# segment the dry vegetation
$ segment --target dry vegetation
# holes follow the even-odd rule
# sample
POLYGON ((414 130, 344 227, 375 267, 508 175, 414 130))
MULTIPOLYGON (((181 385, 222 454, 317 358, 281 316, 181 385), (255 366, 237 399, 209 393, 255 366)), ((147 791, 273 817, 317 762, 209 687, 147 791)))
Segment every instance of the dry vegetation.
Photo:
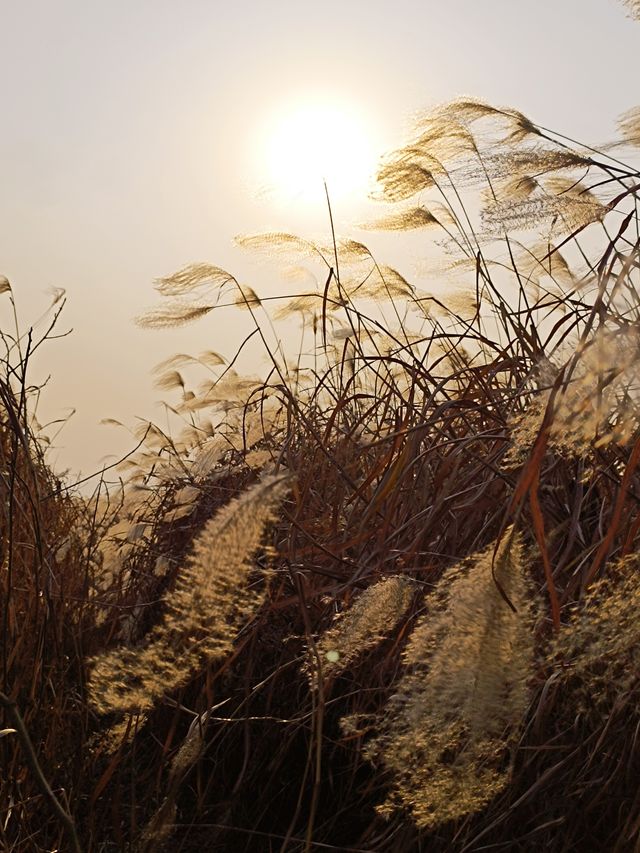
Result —
MULTIPOLYGON (((638 173, 619 159, 619 145, 597 152, 536 126, 520 113, 466 100, 447 105, 422 120, 412 141, 385 161, 380 173, 381 194, 394 208, 378 224, 392 230, 419 229, 444 287, 430 294, 374 259, 362 243, 336 239, 328 248, 282 233, 243 239, 244 244, 318 280, 318 287, 282 299, 277 315, 299 318, 307 333, 295 362, 271 342, 270 320, 259 294, 216 266, 193 265, 157 283, 164 302, 140 320, 151 327, 190 322, 230 303, 249 313, 271 362, 263 380, 242 377, 217 353, 175 356, 159 368, 159 383, 185 427, 174 439, 149 423, 137 452, 122 467, 122 484, 84 499, 56 479, 45 463, 32 417, 27 373, 34 337, 5 334, 0 417, 2 703, 0 847, 18 853, 36 850, 307 851, 627 851, 640 846, 640 682, 638 539, 640 528, 640 424, 638 413, 640 222, 638 173), (452 293, 452 275, 467 287, 452 293)), ((637 109, 621 119, 621 132, 630 146, 639 142, 637 109)), ((14 301, 8 282, 1 298, 14 301)))

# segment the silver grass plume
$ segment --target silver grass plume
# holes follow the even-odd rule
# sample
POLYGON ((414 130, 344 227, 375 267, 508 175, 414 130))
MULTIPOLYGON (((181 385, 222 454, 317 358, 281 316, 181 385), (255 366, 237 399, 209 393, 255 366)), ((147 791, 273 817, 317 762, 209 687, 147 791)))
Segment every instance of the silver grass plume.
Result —
POLYGON ((636 703, 640 684, 640 621, 637 616, 640 603, 640 559, 637 554, 630 554, 608 567, 606 577, 593 584, 587 591, 584 601, 575 606, 569 623, 563 626, 550 650, 549 661, 558 668, 558 676, 563 684, 571 683, 570 692, 564 688, 577 713, 598 725, 611 714, 615 704, 623 707, 626 702, 636 703))
POLYGON ((631 16, 637 20, 640 20, 640 0, 623 0, 624 5, 628 8, 631 16))
POLYGON ((146 313, 136 318, 136 323, 143 328, 169 328, 187 324, 204 316, 214 309, 214 305, 197 304, 180 301, 176 301, 169 305, 147 311, 146 313))
POLYGON ((142 712, 151 708, 161 696, 187 681, 191 675, 209 661, 222 658, 230 652, 238 632, 252 616, 264 600, 264 592, 249 588, 248 583, 253 567, 251 557, 259 546, 266 526, 274 517, 276 509, 289 489, 289 475, 272 475, 266 477, 226 505, 205 525, 195 541, 190 555, 169 598, 163 619, 141 647, 116 649, 94 659, 89 685, 90 700, 99 713, 120 712, 142 712))
POLYGON ((190 293, 195 289, 208 287, 217 289, 235 281, 234 277, 222 268, 206 263, 196 263, 187 266, 172 275, 156 279, 155 288, 164 296, 183 296, 190 293))
POLYGON ((381 166, 377 178, 382 187, 384 198, 389 201, 400 201, 408 199, 420 192, 435 187, 436 183, 433 172, 416 162, 403 162, 397 158, 381 166))
POLYGON ((472 160, 454 171, 460 186, 483 184, 489 179, 499 188, 503 182, 509 184, 520 179, 530 178, 536 180, 548 175, 579 168, 585 169, 591 164, 591 160, 578 152, 536 145, 509 150, 495 150, 491 148, 483 154, 482 164, 472 160))
MULTIPOLYGON (((640 146, 640 107, 638 105, 622 114, 618 121, 618 127, 625 141, 630 144, 636 146, 640 146)), ((639 19, 640 17, 640 0, 638 1, 639 19)))
POLYGON ((553 228, 555 233, 571 231, 604 218, 609 209, 586 186, 568 177, 554 175, 541 180, 521 177, 514 186, 513 178, 501 187, 501 196, 496 200, 492 198, 485 206, 482 212, 482 221, 488 234, 517 230, 553 228))
POLYGON ((424 207, 412 207, 412 208, 384 217, 376 221, 367 227, 391 231, 397 231, 412 230, 441 224, 431 211, 424 207))
MULTIPOLYGON (((607 330, 603 327, 576 353, 579 357, 570 379, 563 384, 556 398, 549 438, 550 448, 561 456, 579 458, 592 454, 595 448, 601 447, 613 441, 623 445, 629 442, 637 429, 638 417, 638 404, 640 336, 636 331, 607 330)), ((543 373, 547 374, 539 392, 533 399, 524 413, 513 421, 511 428, 511 446, 501 462, 506 467, 518 466, 527 458, 542 423, 557 368, 549 373, 548 368, 552 366, 547 362, 543 373)))
POLYGON ((529 700, 527 685, 532 673, 534 616, 526 563, 519 535, 509 529, 494 556, 494 545, 447 571, 433 594, 426 601, 427 612, 417 623, 403 656, 405 671, 381 718, 380 734, 368 745, 367 757, 390 774, 392 790, 387 802, 378 809, 384 816, 399 808, 408 810, 420 828, 436 825, 477 811, 508 783, 510 772, 509 747, 518 731, 529 700), (497 582, 515 609, 514 613, 498 589, 497 582))
POLYGON ((312 687, 318 687, 318 659, 322 672, 322 677, 335 676, 341 673, 370 648, 374 647, 393 630, 408 610, 414 597, 416 587, 412 580, 402 576, 391 576, 378 581, 359 595, 349 608, 336 617, 332 626, 322 634, 316 644, 315 654, 310 655, 306 668, 312 687))

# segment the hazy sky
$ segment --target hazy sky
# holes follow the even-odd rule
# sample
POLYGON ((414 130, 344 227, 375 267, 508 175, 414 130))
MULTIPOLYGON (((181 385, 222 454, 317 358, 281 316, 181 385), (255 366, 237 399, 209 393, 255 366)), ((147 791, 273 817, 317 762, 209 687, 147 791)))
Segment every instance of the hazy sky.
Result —
MULTIPOLYGON (((98 422, 108 416, 135 426, 135 417, 160 418, 150 372, 153 364, 177 351, 197 352, 209 347, 232 355, 239 332, 231 316, 213 315, 198 325, 166 333, 140 330, 131 319, 157 300, 152 281, 193 261, 209 261, 238 272, 261 293, 261 271, 231 242, 236 234, 277 228, 315 234, 327 226, 324 207, 260 191, 268 181, 265 160, 274 119, 308 102, 338 103, 362 117, 380 154, 403 140, 412 112, 463 94, 518 108, 537 122, 589 143, 612 139, 618 114, 640 102, 640 24, 626 18, 624 6, 615 0, 447 0, 341 0, 220 3, 212 0, 56 0, 0 0, 2 44, 0 159, 0 272, 11 279, 23 325, 35 320, 50 299, 48 288, 65 287, 68 301, 59 329, 74 328, 70 337, 50 343, 36 366, 34 379, 52 373, 40 416, 61 417, 72 407, 78 410, 57 440, 57 464, 90 473, 107 454, 123 452, 131 440, 98 422)), ((340 230, 362 238, 348 223, 361 220, 363 205, 347 197, 335 210, 340 230)))

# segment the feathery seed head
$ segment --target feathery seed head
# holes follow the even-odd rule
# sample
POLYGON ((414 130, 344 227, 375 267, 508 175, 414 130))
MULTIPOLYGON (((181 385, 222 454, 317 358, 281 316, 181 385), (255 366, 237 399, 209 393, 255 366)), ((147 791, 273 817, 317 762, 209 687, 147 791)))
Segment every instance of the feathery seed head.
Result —
MULTIPOLYGON (((401 576, 391 576, 377 582, 362 592, 349 608, 338 616, 331 627, 321 635, 316 645, 316 649, 321 661, 323 677, 338 675, 346 669, 352 662, 367 650, 375 646, 396 627, 411 605, 415 592, 415 584, 408 578, 401 576)), ((313 687, 317 687, 318 671, 316 660, 310 655, 306 669, 313 687)))
POLYGON ((236 280, 231 274, 219 267, 205 263, 195 263, 187 266, 172 275, 156 279, 155 288, 164 296, 173 296, 180 297, 188 294, 197 289, 211 288, 218 289, 236 280))
POLYGON ((143 328, 170 328, 185 325, 206 315, 214 309, 214 305, 197 304, 181 301, 176 301, 168 305, 150 310, 136 318, 136 324, 143 328))
POLYGON ((391 231, 409 230, 433 226, 439 224, 438 220, 431 211, 424 207, 414 207, 404 211, 384 217, 376 221, 367 227, 391 231))
MULTIPOLYGON (((625 141, 634 146, 640 146, 640 106, 635 106, 621 115, 618 121, 618 127, 625 141)), ((640 12, 640 0, 637 5, 640 12)))
POLYGON ((628 8, 631 17, 640 20, 640 0, 623 0, 624 5, 628 8))
POLYGON ((432 188, 436 185, 432 172, 418 163, 412 162, 402 162, 396 160, 383 165, 378 172, 378 178, 385 198, 390 201, 401 201, 409 198, 424 190, 432 188))
POLYGON ((410 810, 416 823, 422 828, 474 812, 488 802, 508 781, 509 771, 505 746, 518 730, 528 701, 527 683, 532 672, 533 636, 532 597, 519 535, 508 530, 494 557, 494 546, 447 571, 435 591, 426 601, 427 611, 415 627, 404 654, 405 671, 382 717, 380 734, 368 745, 368 756, 391 772, 393 792, 381 811, 387 814, 398 806, 410 810), (512 611, 498 590, 496 580, 517 611, 512 611))
POLYGON ((154 628, 142 647, 111 650, 94 661, 89 687, 92 703, 100 713, 142 711, 151 708, 163 694, 176 688, 207 662, 225 656, 231 649, 238 632, 263 601, 264 593, 247 587, 252 568, 251 556, 259 546, 266 524, 270 521, 289 487, 289 477, 284 475, 270 475, 222 508, 205 526, 195 540, 191 553, 171 595, 162 621, 154 628))

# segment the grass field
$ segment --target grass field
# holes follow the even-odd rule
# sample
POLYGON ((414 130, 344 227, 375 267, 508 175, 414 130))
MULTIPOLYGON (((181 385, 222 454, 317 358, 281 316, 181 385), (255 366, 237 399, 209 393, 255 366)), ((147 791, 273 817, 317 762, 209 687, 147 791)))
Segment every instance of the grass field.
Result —
MULTIPOLYGON (((2 733, 0 845, 5 850, 169 851, 628 851, 640 846, 640 623, 639 619, 640 445, 640 253, 640 173, 619 158, 640 143, 640 110, 631 110, 620 122, 621 142, 598 152, 534 124, 518 112, 466 99, 446 105, 420 121, 411 142, 388 157, 379 174, 380 194, 390 205, 377 227, 419 235, 441 285, 432 293, 418 288, 356 241, 330 233, 324 246, 287 233, 246 237, 242 243, 288 269, 302 266, 318 287, 270 300, 214 265, 191 265, 157 282, 160 302, 138 321, 153 328, 206 321, 211 311, 248 311, 254 329, 239 349, 260 338, 270 367, 260 379, 238 375, 232 358, 215 352, 179 355, 159 367, 157 380, 180 427, 172 436, 152 423, 143 427, 138 448, 119 467, 120 485, 99 484, 91 496, 60 481, 47 465, 44 443, 33 420, 29 367, 34 349, 53 335, 57 313, 41 339, 5 331, 0 384, 2 733), (295 353, 278 344, 278 322, 297 323, 303 340, 295 353)), ((0 299, 15 299, 7 281, 0 299)))

